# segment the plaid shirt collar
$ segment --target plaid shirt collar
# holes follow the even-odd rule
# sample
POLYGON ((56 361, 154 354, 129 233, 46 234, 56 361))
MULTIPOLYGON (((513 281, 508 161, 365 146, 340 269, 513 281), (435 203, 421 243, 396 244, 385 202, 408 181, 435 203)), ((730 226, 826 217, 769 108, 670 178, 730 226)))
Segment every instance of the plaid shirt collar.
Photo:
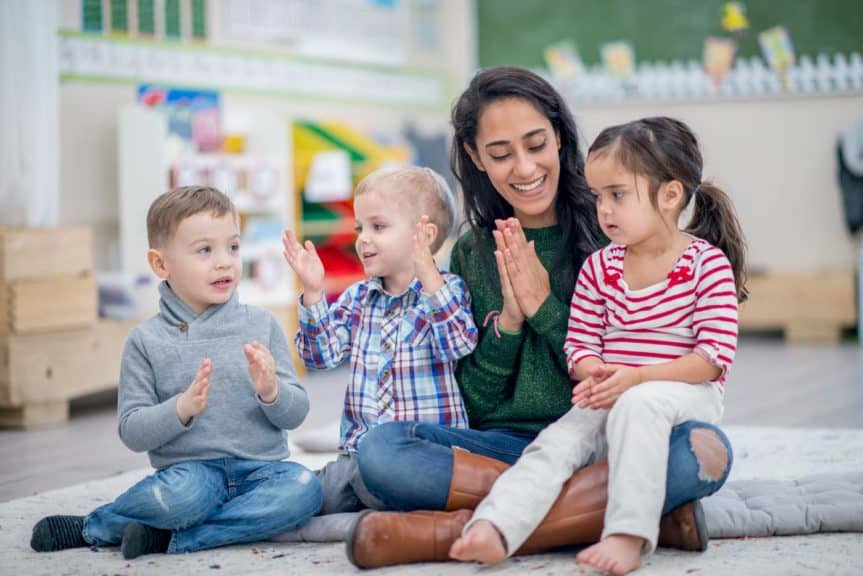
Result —
POLYGON ((372 277, 367 280, 367 285, 369 292, 378 291, 384 294, 397 297, 402 296, 410 292, 416 293, 416 295, 420 295, 422 292, 422 285, 418 278, 414 278, 409 284, 405 292, 397 295, 391 295, 385 291, 382 278, 378 277, 372 277))

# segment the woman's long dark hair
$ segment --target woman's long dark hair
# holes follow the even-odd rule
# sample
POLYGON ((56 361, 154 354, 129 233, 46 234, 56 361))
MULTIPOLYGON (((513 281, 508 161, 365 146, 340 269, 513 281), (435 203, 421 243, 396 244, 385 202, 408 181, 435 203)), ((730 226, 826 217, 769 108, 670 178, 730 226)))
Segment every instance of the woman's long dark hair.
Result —
MULTIPOLYGON (((555 208, 558 223, 561 229, 563 249, 559 250, 553 265, 557 266, 568 258, 571 265, 566 267, 566 286, 574 287, 575 278, 586 256, 600 247, 603 238, 597 221, 595 205, 584 178, 584 157, 579 146, 576 125, 569 109, 560 94, 543 78, 527 70, 514 67, 498 67, 481 71, 475 75, 452 109, 451 120, 454 130, 451 152, 451 168, 462 189, 467 221, 478 237, 488 235, 496 228, 494 220, 513 217, 513 209, 495 189, 486 174, 478 169, 465 149, 466 144, 477 154, 476 138, 479 119, 485 107, 494 102, 509 98, 519 98, 529 103, 547 117, 560 139, 560 173, 555 208)), ((480 253, 488 261, 493 262, 492 254, 480 253)))
POLYGON ((733 269, 738 299, 741 303, 748 298, 745 269, 746 246, 743 233, 730 198, 721 189, 709 182, 702 182, 703 161, 696 136, 685 123, 669 117, 651 117, 608 128, 602 131, 590 147, 587 155, 612 152, 625 168, 650 180, 649 199, 654 206, 658 206, 658 192, 661 184, 675 180, 681 183, 685 192, 683 210, 694 197, 694 212, 685 232, 705 240, 721 249, 729 259, 733 269))

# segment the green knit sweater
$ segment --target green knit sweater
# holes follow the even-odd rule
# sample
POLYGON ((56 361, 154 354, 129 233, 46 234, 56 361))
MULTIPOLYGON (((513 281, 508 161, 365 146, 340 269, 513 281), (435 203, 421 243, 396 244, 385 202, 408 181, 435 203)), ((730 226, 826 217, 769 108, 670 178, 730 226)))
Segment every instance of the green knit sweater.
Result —
POLYGON ((493 257, 494 243, 491 235, 479 239, 473 231, 465 233, 455 244, 451 257, 451 271, 463 277, 471 293, 473 313, 480 331, 479 344, 473 353, 460 361, 457 368, 457 378, 467 409, 471 428, 479 429, 506 428, 536 433, 570 409, 572 383, 568 377, 563 349, 573 285, 566 285, 564 266, 570 266, 565 257, 561 266, 551 267, 561 243, 560 226, 539 229, 525 229, 527 240, 534 241, 538 257, 549 272, 552 292, 533 317, 526 320, 519 334, 495 334, 493 322, 482 325, 489 312, 502 310, 502 299, 499 279, 493 257))

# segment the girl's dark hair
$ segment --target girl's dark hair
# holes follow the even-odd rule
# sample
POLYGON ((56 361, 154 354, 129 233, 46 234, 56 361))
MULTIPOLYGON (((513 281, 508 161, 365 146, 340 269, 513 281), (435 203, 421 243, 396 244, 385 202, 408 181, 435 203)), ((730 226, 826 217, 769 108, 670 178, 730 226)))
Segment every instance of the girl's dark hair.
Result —
POLYGON ((608 128, 602 131, 590 147, 587 155, 611 152, 622 165, 635 174, 642 175, 650 179, 649 199, 654 206, 658 206, 658 191, 661 184, 674 180, 681 183, 685 192, 683 210, 694 196, 694 212, 685 232, 709 242, 723 251, 731 263, 735 280, 738 301, 743 302, 748 298, 745 268, 745 240, 731 200, 727 194, 710 182, 702 182, 703 161, 696 136, 684 122, 667 117, 651 117, 608 128))
MULTIPOLYGON (((571 287, 585 257, 600 247, 603 237, 597 221, 595 206, 584 176, 584 158, 578 143, 578 135, 574 119, 560 94, 544 79, 528 70, 514 67, 497 67, 478 72, 452 108, 451 119, 454 131, 451 151, 451 168, 462 189, 467 221, 479 238, 495 229, 495 219, 503 219, 513 216, 513 209, 494 188, 487 175, 478 169, 465 149, 465 144, 477 153, 476 140, 479 118, 489 104, 505 99, 518 98, 528 102, 547 117, 560 139, 560 173, 555 208, 558 223, 561 228, 563 249, 559 251, 553 265, 559 265, 565 257, 570 259, 571 265, 566 267, 566 286, 571 287)), ((491 255, 483 253, 483 257, 493 262, 491 255)))

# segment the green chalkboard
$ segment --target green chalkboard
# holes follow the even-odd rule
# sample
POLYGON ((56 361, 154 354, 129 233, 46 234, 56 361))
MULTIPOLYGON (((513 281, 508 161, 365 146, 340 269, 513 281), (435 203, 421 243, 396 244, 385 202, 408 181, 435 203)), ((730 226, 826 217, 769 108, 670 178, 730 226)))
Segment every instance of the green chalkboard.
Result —
MULTIPOLYGON (((637 61, 701 59, 704 37, 712 35, 729 36, 721 28, 721 11, 725 0, 476 0, 480 66, 513 65, 532 67, 544 67, 543 50, 548 45, 561 40, 569 40, 575 43, 584 62, 589 65, 600 61, 600 46, 608 41, 627 40, 633 43, 637 61)), ((809 54, 863 51, 863 0, 743 0, 751 28, 738 38, 740 56, 758 55, 757 34, 762 30, 780 24, 788 28, 797 54, 809 54)))

